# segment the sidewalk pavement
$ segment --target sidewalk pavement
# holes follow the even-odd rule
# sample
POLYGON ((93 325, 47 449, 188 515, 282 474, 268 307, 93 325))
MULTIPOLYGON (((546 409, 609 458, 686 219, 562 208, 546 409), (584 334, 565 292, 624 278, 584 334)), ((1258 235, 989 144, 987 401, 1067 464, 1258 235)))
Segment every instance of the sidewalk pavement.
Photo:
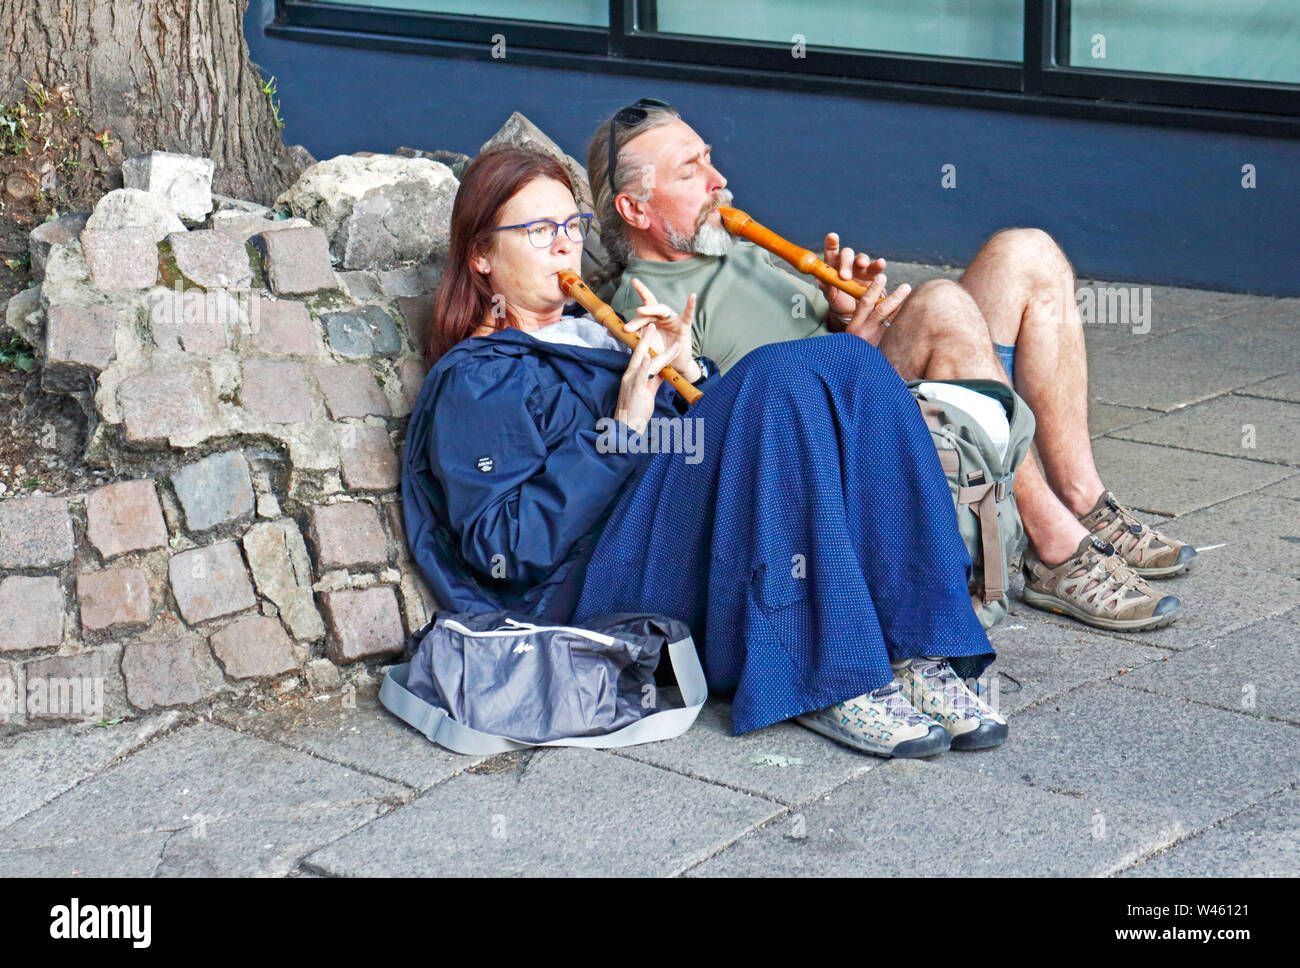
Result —
MULTIPOLYGON (((1300 680, 1294 673, 1300 604, 1300 301, 1153 287, 1149 334, 1123 324, 1087 328, 1095 454, 1107 487, 1171 534, 1204 549, 1192 572, 1160 584, 1184 600, 1184 615, 1164 630, 1129 634, 1100 632, 1014 601, 1011 617, 993 631, 997 700, 1010 717, 1010 741, 997 750, 894 762, 858 754, 788 722, 732 738, 728 706, 711 700, 690 732, 674 740, 615 751, 551 749, 479 758, 446 753, 381 709, 372 690, 216 708, 209 718, 172 711, 105 726, 75 725, 22 734, 0 747, 0 876, 688 875, 976 875, 1225 876, 1300 875, 1300 680)), ((893 263, 890 283, 916 282, 953 271, 893 263)))

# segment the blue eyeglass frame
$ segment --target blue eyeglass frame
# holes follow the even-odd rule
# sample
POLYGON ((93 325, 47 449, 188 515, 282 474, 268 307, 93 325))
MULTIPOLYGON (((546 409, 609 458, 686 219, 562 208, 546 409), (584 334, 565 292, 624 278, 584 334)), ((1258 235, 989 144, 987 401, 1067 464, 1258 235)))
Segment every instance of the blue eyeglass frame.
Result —
POLYGON ((553 245, 562 228, 570 241, 581 244, 589 233, 594 219, 594 213, 576 213, 562 223, 558 223, 550 219, 538 219, 523 223, 494 227, 493 232, 509 229, 522 228, 527 230, 530 244, 536 248, 547 248, 553 245), (531 227, 539 224, 550 224, 553 228, 553 233, 549 241, 540 245, 533 241, 531 227), (575 239, 569 232, 569 225, 576 220, 587 219, 586 226, 582 233, 580 238, 575 239))

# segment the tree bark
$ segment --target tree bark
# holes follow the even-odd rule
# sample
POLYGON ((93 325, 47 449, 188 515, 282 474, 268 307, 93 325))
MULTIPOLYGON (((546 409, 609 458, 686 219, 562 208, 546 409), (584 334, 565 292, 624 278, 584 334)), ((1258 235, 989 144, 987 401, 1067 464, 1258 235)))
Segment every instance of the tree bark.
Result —
POLYGON ((61 84, 76 101, 87 122, 79 153, 120 185, 120 160, 157 149, 208 157, 215 162, 213 188, 217 192, 268 204, 297 178, 299 170, 283 141, 256 67, 251 63, 242 27, 249 0, 0 0, 0 41, 7 52, 0 70, 0 104, 11 105, 28 93, 27 80, 51 90, 61 84), (108 128, 107 146, 94 138, 108 128))

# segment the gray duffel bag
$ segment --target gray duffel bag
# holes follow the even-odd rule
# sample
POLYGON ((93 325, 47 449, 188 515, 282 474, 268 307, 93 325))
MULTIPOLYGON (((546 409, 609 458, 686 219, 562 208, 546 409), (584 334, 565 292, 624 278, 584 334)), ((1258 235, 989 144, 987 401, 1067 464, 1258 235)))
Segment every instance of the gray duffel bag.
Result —
POLYGON ((687 625, 677 620, 649 614, 616 614, 589 620, 583 627, 535 624, 529 617, 503 611, 476 613, 440 612, 411 638, 412 660, 388 670, 378 695, 383 706, 440 745, 459 753, 484 754, 541 746, 619 747, 674 737, 687 731, 707 698, 707 683, 687 625), (666 649, 684 705, 668 706, 655 683, 655 671, 666 649))

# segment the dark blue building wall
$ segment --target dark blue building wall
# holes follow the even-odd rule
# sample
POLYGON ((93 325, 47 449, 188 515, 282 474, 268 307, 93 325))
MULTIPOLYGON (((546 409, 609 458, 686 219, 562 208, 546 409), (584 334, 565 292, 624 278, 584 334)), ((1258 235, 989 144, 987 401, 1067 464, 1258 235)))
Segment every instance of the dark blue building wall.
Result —
POLYGON ((826 231, 838 231, 847 245, 892 259, 965 265, 988 234, 1010 224, 1042 227, 1061 243, 1081 277, 1300 296, 1300 141, 893 102, 525 66, 505 61, 483 61, 293 42, 264 35, 272 0, 251 6, 246 29, 251 56, 265 76, 275 75, 286 143, 301 143, 319 159, 361 150, 390 152, 400 145, 475 153, 515 109, 522 112, 572 155, 585 163, 587 140, 598 123, 619 107, 647 94, 666 98, 714 147, 714 161, 728 178, 737 204, 779 232, 805 245, 817 246, 826 231), (1242 165, 1255 165, 1257 188, 1242 188, 1242 165), (956 187, 942 188, 943 165, 955 165, 956 187))

